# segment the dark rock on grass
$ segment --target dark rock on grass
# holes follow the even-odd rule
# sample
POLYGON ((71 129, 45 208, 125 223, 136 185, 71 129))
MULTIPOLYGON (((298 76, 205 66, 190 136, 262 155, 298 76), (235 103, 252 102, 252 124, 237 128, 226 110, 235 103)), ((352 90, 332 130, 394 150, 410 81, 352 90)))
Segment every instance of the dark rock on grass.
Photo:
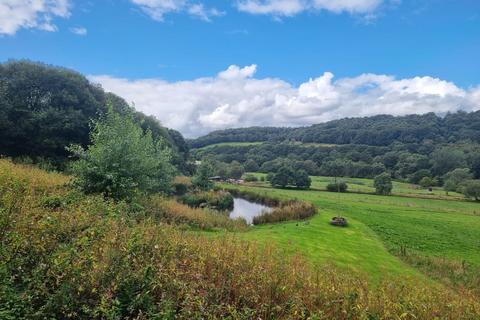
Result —
POLYGON ((333 217, 331 221, 330 222, 331 225, 345 227, 343 226, 347 226, 347 220, 345 218, 341 217, 333 217))

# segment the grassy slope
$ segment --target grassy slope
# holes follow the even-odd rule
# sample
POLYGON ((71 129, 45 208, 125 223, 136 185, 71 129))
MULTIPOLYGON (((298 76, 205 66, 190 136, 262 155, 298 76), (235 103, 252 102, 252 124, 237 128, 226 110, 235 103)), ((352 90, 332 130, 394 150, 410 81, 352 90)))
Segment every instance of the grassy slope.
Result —
POLYGON ((256 227, 253 231, 246 233, 243 237, 263 241, 274 240, 293 251, 300 251, 313 261, 330 261, 342 266, 346 266, 378 276, 386 272, 396 274, 416 274, 413 270, 389 253, 387 249, 395 251, 402 245, 423 255, 442 257, 458 260, 465 260, 480 266, 480 237, 478 236, 480 228, 480 216, 475 215, 480 209, 479 204, 468 202, 420 199, 391 196, 387 197, 372 195, 327 193, 329 192, 272 189, 268 188, 242 186, 242 188, 258 192, 266 192, 271 196, 302 199, 313 202, 320 208, 320 214, 311 219, 309 224, 302 223, 288 223, 256 227), (348 218, 350 226, 344 229, 331 227, 328 223, 330 218, 335 215, 341 215, 348 218))

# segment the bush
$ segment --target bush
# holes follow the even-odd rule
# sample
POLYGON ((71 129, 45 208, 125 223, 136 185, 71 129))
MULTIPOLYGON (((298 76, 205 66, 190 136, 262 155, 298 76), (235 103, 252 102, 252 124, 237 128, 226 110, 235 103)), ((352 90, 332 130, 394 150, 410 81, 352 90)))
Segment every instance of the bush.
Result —
POLYGON ((245 174, 244 181, 247 182, 254 182, 258 181, 258 179, 255 175, 251 174, 247 174, 246 176, 245 174))
POLYGON ((326 187, 327 191, 332 192, 347 192, 348 186, 345 182, 339 182, 335 183, 329 183, 326 187))
POLYGON ((213 165, 210 160, 206 159, 204 159, 201 163, 196 169, 195 175, 194 176, 192 180, 192 183, 194 187, 200 190, 207 191, 212 189, 214 185, 214 184, 210 179, 214 174, 214 169, 213 165))
POLYGON ((374 182, 374 186, 376 190, 376 193, 380 195, 389 195, 391 192, 393 187, 391 178, 390 174, 386 173, 383 173, 375 177, 374 182))
POLYGON ((183 195, 188 192, 188 191, 192 186, 192 182, 190 178, 185 176, 176 176, 174 180, 172 185, 174 190, 175 195, 179 196, 183 195))
POLYGON ((170 162, 171 152, 162 139, 154 141, 150 132, 144 133, 143 129, 135 123, 131 115, 120 115, 110 110, 104 119, 95 122, 91 134, 92 144, 85 151, 79 146, 72 146, 68 149, 80 159, 73 164, 72 171, 75 176, 75 183, 84 193, 99 193, 117 200, 125 199, 129 201, 143 194, 169 191, 175 170, 170 162))

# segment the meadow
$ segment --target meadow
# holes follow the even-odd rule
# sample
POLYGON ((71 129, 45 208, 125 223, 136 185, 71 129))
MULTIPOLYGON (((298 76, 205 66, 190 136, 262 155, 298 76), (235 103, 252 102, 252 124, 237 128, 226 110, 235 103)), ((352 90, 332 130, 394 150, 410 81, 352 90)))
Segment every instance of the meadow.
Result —
POLYGON ((292 252, 300 252, 310 260, 322 263, 326 262, 365 274, 374 279, 381 278, 384 274, 432 278, 448 284, 475 287, 479 285, 480 257, 480 236, 480 204, 472 201, 434 199, 400 196, 382 196, 370 194, 325 192, 316 190, 274 189, 259 182, 260 186, 246 185, 241 186, 223 185, 226 189, 233 188, 262 194, 282 199, 297 199, 311 202, 318 207, 318 214, 309 220, 301 222, 292 222, 263 226, 255 226, 252 231, 242 234, 244 238, 267 242, 274 240, 292 252), (347 218, 349 225, 345 228, 335 228, 328 223, 333 216, 341 216, 347 218))
MULTIPOLYGON (((418 185, 397 181, 392 181, 393 186, 392 195, 411 197, 418 197, 430 199, 463 200, 464 196, 460 193, 452 192, 447 193, 440 187, 433 187, 431 191, 418 185)), ((348 185, 348 191, 358 193, 374 193, 375 189, 373 183, 373 179, 359 178, 340 177, 336 180, 346 182, 348 185)), ((326 191, 326 186, 330 183, 334 182, 334 177, 316 176, 310 176, 311 180, 312 180, 311 189, 314 190, 326 191)), ((253 185, 269 187, 270 184, 267 181, 254 183, 253 185)), ((248 173, 256 176, 257 178, 266 177, 266 174, 262 173, 248 173)))

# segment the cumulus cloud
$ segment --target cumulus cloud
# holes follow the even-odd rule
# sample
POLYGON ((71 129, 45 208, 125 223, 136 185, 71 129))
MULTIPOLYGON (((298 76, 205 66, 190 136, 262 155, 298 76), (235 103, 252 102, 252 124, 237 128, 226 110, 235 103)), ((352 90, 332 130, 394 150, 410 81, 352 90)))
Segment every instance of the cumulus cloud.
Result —
POLYGON ((177 12, 177 13, 184 12, 205 21, 210 21, 212 17, 220 16, 224 14, 215 8, 207 8, 201 3, 195 3, 188 0, 129 0, 132 3, 139 6, 142 10, 153 19, 159 21, 163 21, 165 14, 177 12))
POLYGON ((74 28, 70 28, 70 31, 75 34, 80 36, 84 36, 87 35, 88 31, 86 28, 82 27, 72 27, 74 28))
POLYGON ((52 32, 57 30, 56 26, 52 21, 55 17, 68 18, 70 15, 70 4, 69 0, 2 0, 0 3, 0 34, 9 35, 14 35, 20 28, 35 29, 39 29, 52 32))
POLYGON ((317 11, 324 10, 337 13, 347 12, 353 14, 370 14, 381 6, 384 0, 238 0, 237 4, 237 8, 241 11, 253 14, 268 14, 276 16, 292 16, 300 13, 304 11, 317 11))
POLYGON ((326 72, 297 86, 276 78, 255 79, 256 65, 241 67, 233 65, 214 76, 187 81, 170 82, 158 79, 129 80, 106 75, 89 77, 94 82, 99 83, 108 91, 113 92, 136 104, 136 108, 148 114, 156 116, 166 126, 177 129, 189 137, 194 137, 211 131, 230 127, 261 126, 302 126, 345 117, 368 116, 379 114, 404 115, 408 114, 434 112, 440 114, 459 110, 472 111, 480 110, 480 87, 465 89, 457 87, 454 83, 428 76, 400 79, 388 75, 364 74, 354 77, 335 79, 332 73, 326 72))

